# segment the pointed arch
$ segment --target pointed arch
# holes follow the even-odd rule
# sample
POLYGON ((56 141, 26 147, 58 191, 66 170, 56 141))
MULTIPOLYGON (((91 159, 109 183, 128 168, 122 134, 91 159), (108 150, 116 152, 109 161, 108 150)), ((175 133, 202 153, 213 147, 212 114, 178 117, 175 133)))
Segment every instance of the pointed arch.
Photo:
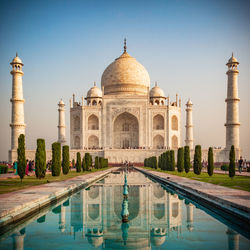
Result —
POLYGON ((178 149, 178 140, 177 136, 173 135, 175 136, 172 136, 172 148, 174 149, 178 149))
POLYGON ((156 130, 163 130, 164 128, 164 119, 162 115, 158 114, 154 116, 153 119, 153 129, 156 130))
POLYGON ((171 126, 172 130, 174 130, 178 131, 178 119, 175 115, 173 116, 172 117, 171 122, 171 126))
POLYGON ((88 119, 88 130, 98 130, 99 128, 99 120, 97 116, 93 114, 89 116, 88 119))
POLYGON ((158 149, 162 149, 164 146, 164 140, 163 136, 159 135, 156 135, 153 139, 153 148, 158 149))

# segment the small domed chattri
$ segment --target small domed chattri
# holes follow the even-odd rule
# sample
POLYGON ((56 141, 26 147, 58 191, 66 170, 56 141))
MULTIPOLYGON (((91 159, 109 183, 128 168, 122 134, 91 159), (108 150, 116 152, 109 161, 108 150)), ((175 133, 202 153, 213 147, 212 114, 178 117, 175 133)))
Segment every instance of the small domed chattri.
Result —
POLYGON ((165 94, 163 90, 158 86, 157 82, 155 82, 155 86, 150 90, 150 97, 165 97, 165 94))
POLYGON ((21 64, 23 66, 22 60, 18 57, 18 53, 16 51, 16 57, 14 58, 10 64, 12 65, 13 64, 21 64))
POLYGON ((102 97, 102 93, 101 89, 100 89, 96 86, 96 82, 94 82, 94 86, 87 92, 87 97, 102 97))

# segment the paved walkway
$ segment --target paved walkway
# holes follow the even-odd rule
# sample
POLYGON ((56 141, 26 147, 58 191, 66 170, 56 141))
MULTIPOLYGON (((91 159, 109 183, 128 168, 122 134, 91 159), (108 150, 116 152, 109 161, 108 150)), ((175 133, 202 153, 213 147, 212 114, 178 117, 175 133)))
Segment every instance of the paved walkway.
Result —
POLYGON ((141 169, 143 168, 136 167, 136 168, 148 173, 152 174, 160 178, 166 182, 174 185, 178 188, 187 191, 193 192, 197 197, 201 196, 206 199, 208 199, 221 205, 226 206, 228 208, 237 209, 241 212, 250 220, 250 192, 239 190, 229 188, 221 186, 203 182, 198 181, 187 178, 177 176, 151 170, 141 169))
POLYGON ((56 200, 61 197, 73 192, 73 191, 102 177, 116 168, 110 168, 110 169, 98 172, 91 173, 84 175, 79 176, 63 181, 50 183, 31 187, 17 191, 12 192, 11 195, 8 193, 0 195, 0 228, 8 224, 25 217, 33 212, 38 211, 43 207, 48 204, 56 200))

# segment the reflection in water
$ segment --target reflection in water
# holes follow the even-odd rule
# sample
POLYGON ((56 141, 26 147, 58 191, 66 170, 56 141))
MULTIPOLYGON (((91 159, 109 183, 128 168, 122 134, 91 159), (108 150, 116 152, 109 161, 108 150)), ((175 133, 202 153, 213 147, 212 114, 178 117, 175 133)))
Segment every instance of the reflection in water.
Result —
MULTIPOLYGON (((103 249, 149 249, 157 247, 170 247, 171 239, 179 238, 181 244, 181 237, 188 239, 193 243, 198 231, 196 222, 194 216, 195 206, 187 201, 182 201, 182 198, 172 192, 168 192, 162 188, 160 184, 153 182, 145 176, 137 172, 129 171, 127 180, 128 190, 128 195, 124 194, 124 172, 112 174, 88 188, 75 194, 68 200, 58 204, 52 209, 52 213, 45 213, 41 214, 32 220, 40 227, 45 226, 50 223, 52 214, 56 219, 57 226, 52 228, 57 228, 57 233, 64 237, 69 236, 71 240, 69 248, 74 248, 74 242, 79 244, 79 240, 83 241, 90 247, 100 247, 103 249), (127 198, 129 215, 127 223, 122 223, 121 219, 122 205, 124 196, 127 198)), ((24 249, 25 236, 27 239, 27 232, 19 225, 12 233, 11 237, 13 249, 24 249)), ((224 232, 224 238, 228 240, 228 249, 236 250, 239 249, 239 234, 229 228, 224 232)), ((28 227, 31 225, 23 223, 28 227)), ((87 248, 85 244, 83 248, 87 248)))

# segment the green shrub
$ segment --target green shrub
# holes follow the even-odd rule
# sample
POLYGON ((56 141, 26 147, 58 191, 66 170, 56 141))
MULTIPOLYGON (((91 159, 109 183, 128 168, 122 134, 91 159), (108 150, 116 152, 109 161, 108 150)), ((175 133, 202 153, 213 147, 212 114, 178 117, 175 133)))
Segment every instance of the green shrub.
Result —
POLYGON ((154 156, 152 158, 152 168, 157 169, 157 158, 158 157, 154 156))
POLYGON ((76 172, 81 172, 81 157, 80 152, 77 152, 77 157, 76 168, 76 172))
POLYGON ((35 171, 36 177, 40 179, 45 177, 46 173, 46 157, 45 140, 43 139, 37 139, 37 147, 35 157, 35 171))
POLYGON ((211 176, 213 175, 214 166, 213 151, 212 147, 209 147, 208 154, 208 165, 207 167, 208 175, 211 176))
POLYGON ((230 170, 229 169, 229 165, 228 164, 225 164, 221 165, 221 170, 226 171, 230 170))
POLYGON ((250 167, 248 167, 247 170, 247 172, 250 172, 250 167))
POLYGON ((191 165, 190 158, 190 151, 189 146, 185 146, 184 149, 184 168, 186 173, 188 173, 190 169, 191 165))
POLYGON ((62 149, 63 149, 62 156, 62 166, 63 174, 66 175, 68 174, 69 170, 70 163, 69 158, 69 147, 68 145, 64 145, 62 149))
POLYGON ((22 180, 25 175, 26 164, 25 149, 25 138, 24 134, 20 134, 19 138, 18 139, 18 144, 17 153, 18 157, 17 163, 18 161, 18 166, 17 171, 22 183, 22 180))
POLYGON ((73 159, 72 162, 72 168, 75 168, 75 159, 73 159))
POLYGON ((193 165, 194 173, 198 175, 202 174, 201 173, 202 166, 201 161, 201 147, 200 145, 196 145, 195 148, 194 161, 193 165))
POLYGON ((184 166, 184 151, 183 147, 182 147, 178 149, 177 164, 177 168, 178 172, 183 172, 184 166))
POLYGON ((99 159, 97 155, 95 158, 95 167, 94 165, 95 169, 97 169, 99 168, 99 159))
POLYGON ((166 166, 165 167, 167 171, 170 171, 171 167, 171 159, 170 152, 169 149, 166 153, 166 166))
POLYGON ((229 158, 230 162, 229 165, 229 177, 233 178, 235 175, 235 152, 234 145, 232 145, 230 151, 229 158))
POLYGON ((54 142, 52 145, 52 176, 60 176, 61 170, 61 144, 58 142, 54 142))
POLYGON ((0 174, 3 174, 8 173, 8 166, 6 165, 0 165, 0 174))
POLYGON ((108 159, 106 158, 105 157, 103 161, 104 165, 104 168, 107 168, 108 166, 108 159))

